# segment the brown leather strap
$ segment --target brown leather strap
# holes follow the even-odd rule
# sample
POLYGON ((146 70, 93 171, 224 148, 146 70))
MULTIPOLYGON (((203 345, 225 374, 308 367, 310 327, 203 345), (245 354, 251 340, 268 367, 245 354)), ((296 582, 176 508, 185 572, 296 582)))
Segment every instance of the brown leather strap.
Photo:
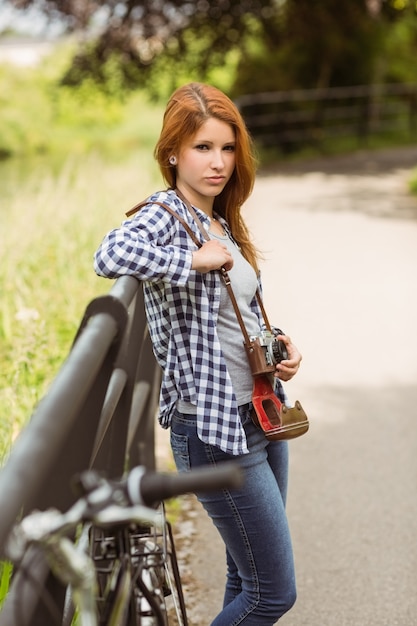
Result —
POLYGON ((272 333, 272 329, 267 316, 261 296, 261 295, 258 288, 256 294, 256 295, 261 311, 267 330, 272 333))
POLYGON ((191 238, 198 247, 201 247, 201 243, 196 237, 194 232, 184 219, 175 211, 167 204, 162 202, 150 200, 146 200, 136 205, 126 213, 126 216, 129 217, 135 213, 143 207, 149 204, 156 204, 162 207, 166 210, 178 220, 182 225, 191 238))
POLYGON ((207 232, 202 223, 191 204, 179 190, 175 188, 175 192, 177 195, 183 202, 186 206, 189 212, 195 221, 197 225, 205 240, 209 242, 210 238, 207 232))
MULTIPOLYGON (((250 346, 250 338, 246 328, 231 285, 231 281, 228 273, 224 266, 219 270, 227 290, 237 317, 246 344, 250 346)), ((184 203, 195 221, 200 231, 203 235, 207 242, 210 240, 209 235, 200 220, 194 209, 190 203, 177 188, 176 193, 184 203)))
MULTIPOLYGON (((249 337, 244 326, 244 323, 239 310, 236 299, 233 292, 230 279, 226 270, 222 266, 221 270, 222 276, 232 301, 234 307, 246 341, 249 341, 249 337)), ((200 220, 191 204, 189 202, 177 188, 176 193, 184 203, 189 211, 206 240, 211 240, 206 230, 200 220)), ((262 314, 266 326, 269 331, 272 332, 271 328, 263 303, 259 289, 257 289, 256 295, 262 314)), ((178 219, 179 219, 179 215, 175 214, 178 219)))

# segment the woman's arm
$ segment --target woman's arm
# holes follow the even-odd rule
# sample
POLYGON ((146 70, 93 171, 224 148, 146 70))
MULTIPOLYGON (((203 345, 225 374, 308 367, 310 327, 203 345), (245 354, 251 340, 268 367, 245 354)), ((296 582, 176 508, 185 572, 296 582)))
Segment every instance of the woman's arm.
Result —
POLYGON ((187 244, 193 246, 186 239, 182 246, 177 231, 178 227, 174 218, 166 211, 156 205, 150 205, 146 206, 130 220, 124 221, 120 227, 109 232, 104 238, 94 256, 94 269, 99 276, 110 278, 116 278, 125 275, 132 275, 141 280, 156 281, 160 280, 180 285, 186 283, 192 268, 193 256, 193 250, 187 248, 187 244))

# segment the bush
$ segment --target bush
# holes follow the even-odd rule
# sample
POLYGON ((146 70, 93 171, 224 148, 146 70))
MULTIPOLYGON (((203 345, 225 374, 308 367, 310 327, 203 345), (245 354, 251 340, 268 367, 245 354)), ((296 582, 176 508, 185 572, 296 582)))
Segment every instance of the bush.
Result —
POLYGON ((43 89, 36 76, 26 70, 20 70, 6 66, 0 66, 0 108, 2 113, 0 117, 0 158, 5 158, 15 155, 31 154, 45 151, 51 138, 52 111, 47 94, 43 89))
POLYGON ((63 70, 72 53, 72 46, 65 45, 60 47, 36 69, 23 69, 4 65, 0 66, 0 108, 2 112, 0 119, 0 160, 15 156, 24 157, 42 154, 64 155, 73 154, 83 154, 92 149, 98 149, 110 155, 115 150, 124 151, 135 146, 135 142, 144 138, 144 134, 137 136, 147 126, 150 117, 154 128, 157 115, 160 124, 162 112, 160 107, 154 105, 150 108, 145 93, 136 91, 126 94, 113 86, 112 90, 99 90, 93 80, 86 80, 77 87, 68 87, 60 83, 63 70))

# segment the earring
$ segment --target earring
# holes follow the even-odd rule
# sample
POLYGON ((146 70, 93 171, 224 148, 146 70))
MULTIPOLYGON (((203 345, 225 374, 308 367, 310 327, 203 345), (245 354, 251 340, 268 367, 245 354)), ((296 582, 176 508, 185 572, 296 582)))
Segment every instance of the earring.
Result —
POLYGON ((169 159, 169 163, 173 166, 175 166, 177 163, 177 159, 175 155, 172 155, 169 159))

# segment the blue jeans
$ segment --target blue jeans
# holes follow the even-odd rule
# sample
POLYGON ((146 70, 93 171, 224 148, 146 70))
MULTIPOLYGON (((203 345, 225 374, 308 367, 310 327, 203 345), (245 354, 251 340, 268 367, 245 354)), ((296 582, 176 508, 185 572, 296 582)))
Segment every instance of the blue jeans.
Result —
POLYGON ((197 437, 195 416, 175 412, 171 428, 171 446, 178 471, 187 471, 193 467, 234 460, 244 469, 245 481, 242 489, 197 495, 222 537, 226 546, 227 578, 223 609, 212 622, 210 626, 271 626, 292 607, 296 599, 295 576, 291 540, 285 511, 288 471, 288 442, 268 442, 261 431, 253 425, 250 416, 250 406, 244 405, 238 408, 248 441, 249 453, 238 457, 225 453, 218 448, 204 443, 197 437))

